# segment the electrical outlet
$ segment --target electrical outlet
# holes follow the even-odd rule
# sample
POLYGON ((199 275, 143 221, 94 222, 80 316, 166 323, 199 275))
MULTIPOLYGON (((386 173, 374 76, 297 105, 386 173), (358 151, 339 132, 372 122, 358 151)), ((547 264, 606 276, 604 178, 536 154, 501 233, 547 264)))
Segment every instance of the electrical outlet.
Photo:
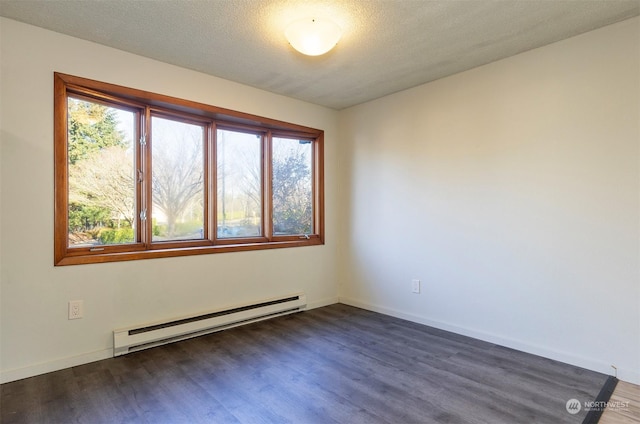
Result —
POLYGON ((420 294, 420 280, 416 279, 413 279, 412 282, 412 293, 420 294))
POLYGON ((73 300, 68 302, 68 319, 70 320, 75 319, 79 319, 83 317, 84 309, 83 304, 83 300, 73 300))

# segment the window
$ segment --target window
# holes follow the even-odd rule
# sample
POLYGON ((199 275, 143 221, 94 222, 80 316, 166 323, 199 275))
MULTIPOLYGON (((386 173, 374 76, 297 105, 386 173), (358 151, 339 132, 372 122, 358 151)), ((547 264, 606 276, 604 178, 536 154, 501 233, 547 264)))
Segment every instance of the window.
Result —
POLYGON ((151 192, 150 215, 152 223, 152 242, 183 240, 204 240, 205 217, 204 210, 205 198, 204 173, 206 165, 204 159, 206 125, 179 121, 169 118, 152 115, 149 147, 151 151, 151 192))
POLYGON ((55 89, 54 125, 55 177, 55 265, 66 265, 224 252, 324 244, 323 220, 323 131, 147 92, 56 73, 54 77, 55 89))
POLYGON ((259 237, 263 235, 262 216, 263 169, 262 164, 262 134, 242 132, 218 128, 217 133, 217 236, 222 239, 241 237, 259 237))
POLYGON ((283 235, 308 234, 313 232, 312 174, 311 176, 312 163, 311 140, 302 140, 279 137, 274 137, 272 141, 272 175, 273 222, 274 234, 283 235))

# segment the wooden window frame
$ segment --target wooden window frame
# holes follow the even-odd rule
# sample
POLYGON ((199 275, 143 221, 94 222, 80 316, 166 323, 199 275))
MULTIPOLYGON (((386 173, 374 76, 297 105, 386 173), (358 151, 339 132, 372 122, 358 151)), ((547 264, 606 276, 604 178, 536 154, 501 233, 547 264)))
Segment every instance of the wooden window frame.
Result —
POLYGON ((55 198, 54 217, 54 265, 58 266, 135 260, 241 251, 320 245, 324 244, 324 131, 308 127, 182 99, 60 73, 54 73, 54 194, 55 198), (69 232, 68 201, 68 115, 67 100, 69 96, 135 111, 137 132, 135 136, 140 138, 149 132, 150 116, 163 116, 204 126, 204 184, 205 188, 204 215, 204 239, 198 240, 152 242, 150 218, 144 222, 140 220, 139 211, 151 207, 151 173, 150 152, 144 144, 136 148, 135 163, 144 176, 136 185, 136 243, 87 247, 70 247, 68 241, 69 232), (216 139, 217 128, 262 134, 262 236, 241 238, 217 238, 216 139), (312 141, 312 180, 313 234, 303 235, 273 235, 272 227, 271 172, 271 137, 297 138, 312 141))

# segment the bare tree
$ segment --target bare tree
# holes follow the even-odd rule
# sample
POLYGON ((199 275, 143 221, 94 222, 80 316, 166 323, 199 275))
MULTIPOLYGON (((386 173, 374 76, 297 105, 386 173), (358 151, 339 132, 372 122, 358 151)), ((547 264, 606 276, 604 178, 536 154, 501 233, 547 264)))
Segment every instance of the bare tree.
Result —
POLYGON ((135 194, 134 163, 130 152, 121 146, 113 146, 96 150, 69 167, 69 202, 104 208, 110 211, 110 218, 117 221, 123 220, 133 227, 135 212, 135 194))
POLYGON ((256 135, 231 132, 232 136, 228 137, 230 131, 218 130, 217 153, 218 157, 217 170, 220 220, 218 224, 219 230, 227 230, 227 221, 231 216, 236 230, 241 229, 254 231, 255 223, 250 223, 250 217, 255 217, 261 215, 262 189, 262 175, 260 137, 256 135))
POLYGON ((167 220, 167 237, 172 238, 175 234, 177 221, 194 203, 203 204, 203 178, 204 170, 202 138, 188 131, 181 131, 173 134, 171 139, 165 139, 160 142, 154 142, 152 149, 152 166, 153 170, 152 183, 153 205, 163 212, 167 220))
POLYGON ((272 164, 273 182, 272 194, 273 198, 273 223, 275 232, 289 234, 308 234, 312 232, 313 222, 311 175, 310 163, 304 149, 288 150, 284 155, 274 155, 272 164))

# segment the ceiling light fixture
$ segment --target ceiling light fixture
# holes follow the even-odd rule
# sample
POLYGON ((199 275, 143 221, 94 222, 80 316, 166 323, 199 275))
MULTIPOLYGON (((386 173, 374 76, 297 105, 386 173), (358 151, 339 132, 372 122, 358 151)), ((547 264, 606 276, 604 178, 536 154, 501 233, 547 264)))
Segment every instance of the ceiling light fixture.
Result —
POLYGON ((316 18, 304 18, 293 22, 286 28, 285 35, 290 44, 297 50, 305 55, 316 56, 324 54, 331 50, 337 43, 341 37, 342 31, 338 25, 328 19, 316 18))

